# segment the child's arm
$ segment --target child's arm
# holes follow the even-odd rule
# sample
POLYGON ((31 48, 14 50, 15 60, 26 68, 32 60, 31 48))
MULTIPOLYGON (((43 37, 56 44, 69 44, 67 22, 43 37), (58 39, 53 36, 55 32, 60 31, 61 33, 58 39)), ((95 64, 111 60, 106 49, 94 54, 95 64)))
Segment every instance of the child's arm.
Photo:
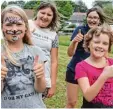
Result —
POLYGON ((83 35, 81 33, 81 29, 79 29, 78 33, 75 37, 71 42, 68 48, 67 52, 68 56, 71 56, 69 57, 73 56, 77 48, 79 41, 80 43, 83 39, 83 35))
POLYGON ((44 91, 46 87, 46 83, 44 73, 44 64, 41 62, 39 62, 39 56, 35 56, 34 63, 34 67, 33 68, 35 75, 35 81, 34 86, 37 92, 43 92, 44 91))
POLYGON ((35 65, 34 69, 35 77, 35 81, 34 86, 37 92, 43 92, 44 91, 46 87, 46 83, 44 73, 44 65, 42 64, 39 64, 35 65))
POLYGON ((90 102, 91 101, 95 98, 101 89, 108 78, 113 77, 113 64, 112 66, 108 66, 104 69, 102 73, 92 86, 90 86, 89 81, 87 77, 85 77, 78 79, 78 82, 82 90, 84 96, 86 100, 90 102))

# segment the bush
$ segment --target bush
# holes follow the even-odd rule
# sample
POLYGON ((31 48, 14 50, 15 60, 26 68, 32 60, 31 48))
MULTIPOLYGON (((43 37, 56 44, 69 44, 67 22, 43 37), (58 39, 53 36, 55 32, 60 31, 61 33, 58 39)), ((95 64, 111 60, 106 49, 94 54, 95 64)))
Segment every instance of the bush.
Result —
POLYGON ((66 28, 75 28, 76 26, 76 24, 71 24, 66 28))

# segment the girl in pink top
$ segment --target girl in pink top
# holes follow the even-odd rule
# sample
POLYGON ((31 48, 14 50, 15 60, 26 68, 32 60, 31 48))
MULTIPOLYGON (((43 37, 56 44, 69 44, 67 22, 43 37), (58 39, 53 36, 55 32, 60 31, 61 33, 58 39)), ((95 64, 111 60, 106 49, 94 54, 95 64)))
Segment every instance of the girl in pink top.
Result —
POLYGON ((86 35, 84 41, 84 46, 85 50, 90 52, 90 56, 82 62, 78 63, 75 69, 76 73, 76 78, 81 89, 83 93, 84 98, 82 107, 85 108, 106 108, 110 107, 113 108, 113 58, 105 58, 105 55, 109 52, 111 51, 111 47, 113 43, 113 32, 108 24, 103 24, 102 26, 91 29, 86 35))

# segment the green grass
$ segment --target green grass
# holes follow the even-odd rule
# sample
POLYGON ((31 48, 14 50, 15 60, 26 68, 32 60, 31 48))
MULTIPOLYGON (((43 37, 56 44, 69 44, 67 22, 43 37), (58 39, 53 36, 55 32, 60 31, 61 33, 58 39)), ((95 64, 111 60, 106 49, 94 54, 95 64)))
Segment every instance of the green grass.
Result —
MULTIPOLYGON (((67 55, 67 49, 70 42, 70 37, 68 36, 60 36, 59 39, 60 39, 59 44, 60 45, 59 48, 59 64, 58 71, 57 84, 56 93, 52 98, 46 99, 45 98, 45 103, 48 108, 64 108, 66 103, 66 86, 65 77, 66 67, 70 59, 67 55)), ((80 108, 82 104, 82 94, 80 90, 77 106, 77 108, 80 108)), ((113 49, 112 47, 112 51, 110 55, 112 58, 113 56, 113 49)))
POLYGON ((70 42, 70 37, 68 36, 59 36, 59 45, 69 46, 70 42))
MULTIPOLYGON (((70 37, 68 36, 60 36, 59 39, 60 39, 59 44, 60 45, 59 48, 59 62, 58 73, 57 82, 57 86, 55 95, 51 98, 47 99, 44 100, 46 101, 44 101, 48 109, 49 108, 64 108, 66 103, 66 86, 65 77, 66 67, 69 62, 70 59, 67 55, 67 49, 70 42, 70 37)), ((77 106, 77 108, 80 108, 82 104, 82 95, 80 90, 77 106)), ((113 56, 113 48, 112 46, 112 51, 110 55, 112 58, 113 56)))

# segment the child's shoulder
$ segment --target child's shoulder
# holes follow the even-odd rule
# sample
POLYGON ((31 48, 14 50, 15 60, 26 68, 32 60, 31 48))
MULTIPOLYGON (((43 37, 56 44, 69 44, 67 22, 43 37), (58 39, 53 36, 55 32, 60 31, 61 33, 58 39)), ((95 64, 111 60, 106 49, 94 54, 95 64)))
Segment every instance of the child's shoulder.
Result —
POLYGON ((33 51, 38 53, 42 52, 42 49, 39 47, 35 45, 27 45, 29 49, 33 51))
POLYGON ((40 47, 33 45, 27 45, 27 46, 34 57, 38 55, 41 60, 46 61, 46 57, 45 57, 44 53, 40 47))
POLYGON ((87 68, 87 62, 84 60, 80 61, 82 62, 77 63, 77 65, 75 66, 80 67, 87 68))
POLYGON ((109 65, 113 65, 113 58, 107 58, 109 63, 111 64, 109 65))

